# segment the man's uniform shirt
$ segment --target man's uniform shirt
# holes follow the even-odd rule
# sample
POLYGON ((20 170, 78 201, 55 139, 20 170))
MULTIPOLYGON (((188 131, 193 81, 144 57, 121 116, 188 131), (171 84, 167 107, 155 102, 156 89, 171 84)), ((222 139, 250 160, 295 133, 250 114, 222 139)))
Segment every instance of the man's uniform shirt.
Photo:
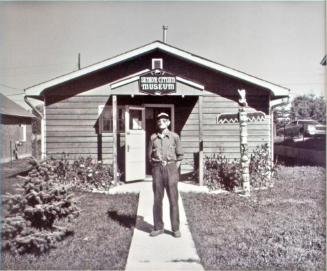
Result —
POLYGON ((169 131, 163 134, 157 133, 152 134, 150 140, 148 148, 148 158, 151 163, 155 162, 164 161, 181 161, 183 158, 183 152, 180 139, 176 133, 169 131))

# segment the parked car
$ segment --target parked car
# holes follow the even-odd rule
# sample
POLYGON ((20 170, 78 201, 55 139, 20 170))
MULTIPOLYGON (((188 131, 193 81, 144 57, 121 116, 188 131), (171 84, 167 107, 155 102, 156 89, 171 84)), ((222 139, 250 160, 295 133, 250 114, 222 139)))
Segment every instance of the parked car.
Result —
POLYGON ((325 136, 326 134, 326 125, 323 125, 318 122, 314 120, 298 120, 292 122, 288 124, 283 128, 278 129, 277 131, 277 135, 282 135, 290 137, 297 137, 306 136, 310 137, 319 136, 325 136))

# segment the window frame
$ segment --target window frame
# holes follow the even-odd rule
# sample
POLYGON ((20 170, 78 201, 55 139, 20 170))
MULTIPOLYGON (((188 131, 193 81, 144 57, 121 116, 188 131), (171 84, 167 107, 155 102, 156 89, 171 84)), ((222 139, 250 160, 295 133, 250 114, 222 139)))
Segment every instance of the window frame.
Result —
POLYGON ((161 69, 162 71, 163 67, 163 59, 161 58, 153 58, 152 61, 152 65, 151 66, 153 70, 156 69, 161 69), (155 62, 158 61, 160 62, 160 68, 156 68, 155 66, 155 62))
POLYGON ((26 124, 19 124, 19 128, 22 129, 22 132, 19 133, 19 141, 22 142, 26 142, 27 135, 26 124), (22 139, 21 137, 22 134, 22 139))
MULTIPOLYGON (((103 113, 106 108, 111 111, 111 122, 113 122, 112 115, 112 107, 113 106, 104 104, 105 105, 98 105, 98 111, 99 129, 99 134, 111 134, 113 133, 112 129, 111 131, 104 131, 103 128, 103 113)), ((123 106, 117 106, 117 132, 120 133, 124 133, 125 131, 125 107, 123 106), (120 120, 124 120, 123 126, 122 124, 123 129, 120 129, 119 124, 120 120), (119 118, 119 110, 122 110, 122 114, 120 115, 124 118, 120 119, 119 118)))

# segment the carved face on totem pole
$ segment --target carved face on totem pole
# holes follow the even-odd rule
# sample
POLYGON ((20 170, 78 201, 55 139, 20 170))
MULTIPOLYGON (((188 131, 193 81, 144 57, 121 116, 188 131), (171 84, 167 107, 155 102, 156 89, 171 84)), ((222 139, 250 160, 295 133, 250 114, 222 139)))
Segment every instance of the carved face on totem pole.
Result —
POLYGON ((240 96, 239 103, 241 106, 247 106, 246 96, 246 92, 245 89, 240 89, 242 90, 238 90, 238 92, 240 96))

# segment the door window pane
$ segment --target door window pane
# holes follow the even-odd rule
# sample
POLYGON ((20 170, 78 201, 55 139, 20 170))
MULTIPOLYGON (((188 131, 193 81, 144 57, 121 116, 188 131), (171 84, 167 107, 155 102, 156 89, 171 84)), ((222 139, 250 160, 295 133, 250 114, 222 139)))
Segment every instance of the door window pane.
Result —
POLYGON ((143 128, 142 125, 142 110, 130 109, 130 114, 129 129, 132 130, 141 130, 143 128))

